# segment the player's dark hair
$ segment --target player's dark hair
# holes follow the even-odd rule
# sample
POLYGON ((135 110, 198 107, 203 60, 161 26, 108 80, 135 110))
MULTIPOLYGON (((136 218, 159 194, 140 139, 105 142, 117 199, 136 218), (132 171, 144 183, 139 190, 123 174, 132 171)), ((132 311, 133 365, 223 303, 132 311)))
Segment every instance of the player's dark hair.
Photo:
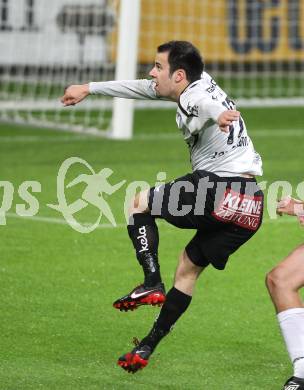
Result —
POLYGON ((157 49, 158 53, 168 52, 168 60, 170 68, 170 75, 175 71, 179 69, 183 69, 185 71, 187 79, 191 83, 201 78, 201 73, 203 72, 204 66, 203 60, 198 49, 191 43, 187 41, 170 41, 160 45, 157 49))

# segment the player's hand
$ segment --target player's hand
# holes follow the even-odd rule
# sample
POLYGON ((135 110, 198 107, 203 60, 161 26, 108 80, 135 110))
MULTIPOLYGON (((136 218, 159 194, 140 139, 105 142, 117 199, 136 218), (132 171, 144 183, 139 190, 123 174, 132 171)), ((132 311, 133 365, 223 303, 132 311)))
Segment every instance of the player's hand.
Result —
POLYGON ((301 224, 304 224, 304 202, 293 198, 290 196, 288 196, 278 201, 277 206, 277 214, 281 215, 284 214, 290 215, 297 216, 301 224))
POLYGON ((240 116, 240 112, 235 110, 227 110, 220 114, 220 115, 218 118, 217 122, 221 131, 228 133, 229 131, 229 126, 232 125, 233 121, 234 121, 238 120, 240 116))
POLYGON ((68 106, 77 104, 78 103, 84 99, 89 95, 89 86, 88 84, 85 84, 81 85, 72 85, 66 88, 64 92, 64 94, 60 99, 64 106, 68 106))

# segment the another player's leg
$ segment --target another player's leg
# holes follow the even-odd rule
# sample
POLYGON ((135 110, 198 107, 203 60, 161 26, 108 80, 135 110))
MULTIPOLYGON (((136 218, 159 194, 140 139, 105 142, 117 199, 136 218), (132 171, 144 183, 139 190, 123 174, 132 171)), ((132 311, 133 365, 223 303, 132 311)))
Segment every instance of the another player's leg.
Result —
POLYGON ((157 226, 155 222, 155 218, 151 216, 148 206, 148 191, 143 191, 132 200, 129 212, 130 218, 128 228, 128 233, 135 250, 137 259, 143 270, 144 274, 144 283, 134 288, 131 292, 115 301, 113 305, 114 307, 123 311, 132 310, 142 305, 161 305, 165 300, 165 289, 161 279, 159 263, 158 262, 158 252, 159 238, 157 226))
POLYGON ((289 389, 293 385, 298 385, 297 390, 304 390, 304 306, 299 293, 299 289, 304 286, 304 244, 297 248, 279 264, 273 270, 268 273, 266 280, 266 284, 277 312, 277 317, 288 352, 294 368, 294 372, 293 377, 288 380, 284 386, 284 389, 289 389))
POLYGON ((167 335, 175 323, 186 310, 190 304, 192 297, 194 287, 197 279, 204 268, 204 267, 195 266, 189 258, 185 250, 181 255, 179 263, 176 272, 174 285, 168 293, 164 304, 152 328, 146 337, 142 339, 140 343, 129 353, 127 353, 119 358, 118 363, 125 370, 133 373, 140 369, 145 367, 148 363, 149 358, 162 338, 167 335))

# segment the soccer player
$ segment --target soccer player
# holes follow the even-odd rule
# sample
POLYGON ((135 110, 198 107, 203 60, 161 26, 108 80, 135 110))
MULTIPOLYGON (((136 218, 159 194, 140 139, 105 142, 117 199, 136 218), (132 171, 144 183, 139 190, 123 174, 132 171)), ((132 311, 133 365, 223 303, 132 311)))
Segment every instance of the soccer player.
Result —
POLYGON ((262 175, 262 164, 260 156, 255 151, 243 119, 228 96, 204 70, 204 63, 198 50, 191 43, 184 41, 171 41, 160 45, 157 49, 154 67, 149 74, 152 79, 97 82, 81 85, 73 85, 67 88, 61 100, 65 106, 77 104, 90 94, 97 94, 136 99, 164 99, 174 101, 177 105, 176 122, 189 148, 192 166, 192 172, 169 183, 141 192, 135 196, 130 205, 128 232, 136 252, 136 256, 144 272, 144 282, 126 295, 114 302, 114 307, 123 310, 135 309, 141 305, 164 303, 159 315, 147 336, 130 352, 119 358, 118 364, 130 373, 146 366, 150 356, 162 338, 167 335, 180 316, 185 312, 191 301, 196 281, 204 269, 210 264, 217 269, 223 270, 230 255, 253 236, 262 223, 263 195, 255 180, 255 175, 262 175), (158 229, 154 218, 161 218, 179 228, 195 229, 196 233, 181 254, 174 278, 174 285, 166 296, 160 273, 158 258, 158 229))
MULTIPOLYGON (((291 252, 286 258, 267 274, 266 280, 266 284, 277 313, 277 317, 288 352, 293 365, 294 372, 292 377, 285 383, 284 389, 289 389, 304 390, 304 305, 298 290, 304 286, 304 243, 291 252)), ((279 202, 277 206, 277 210, 279 214, 286 214, 296 216, 300 222, 304 227, 304 202, 290 197, 287 197, 279 202)))

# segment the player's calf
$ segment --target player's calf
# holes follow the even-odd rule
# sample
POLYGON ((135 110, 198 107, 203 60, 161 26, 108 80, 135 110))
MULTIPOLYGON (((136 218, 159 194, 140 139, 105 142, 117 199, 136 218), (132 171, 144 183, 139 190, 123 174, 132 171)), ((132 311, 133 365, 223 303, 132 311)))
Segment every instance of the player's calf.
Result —
POLYGON ((161 281, 160 269, 158 261, 158 252, 159 238, 158 229, 154 218, 148 213, 139 213, 131 215, 128 227, 128 233, 135 250, 137 259, 143 270, 144 274, 144 286, 154 286, 161 281))

